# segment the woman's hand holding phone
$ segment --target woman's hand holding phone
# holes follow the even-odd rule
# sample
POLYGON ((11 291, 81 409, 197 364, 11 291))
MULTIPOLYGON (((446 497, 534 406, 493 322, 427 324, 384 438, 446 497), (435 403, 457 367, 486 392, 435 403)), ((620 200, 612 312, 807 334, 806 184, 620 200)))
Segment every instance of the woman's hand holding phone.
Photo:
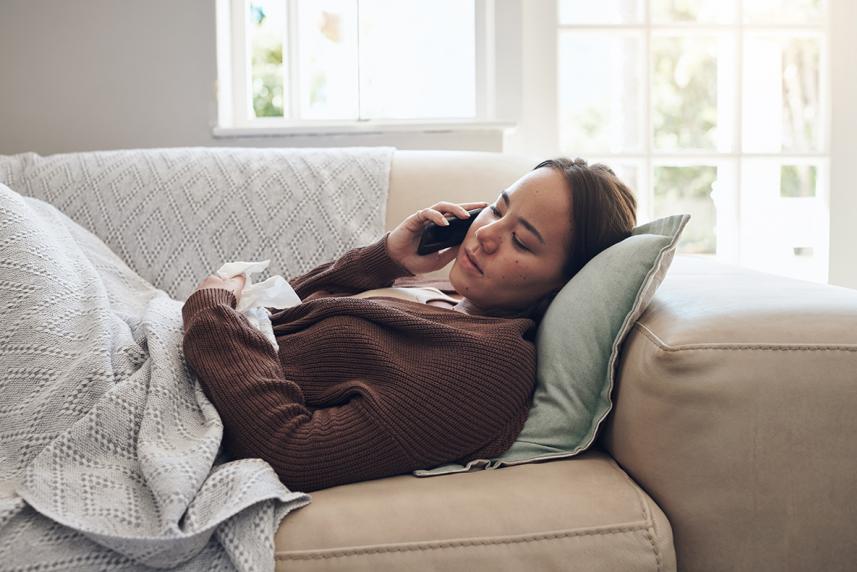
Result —
POLYGON ((447 216, 451 215, 464 219, 470 218, 469 210, 487 206, 487 201, 474 202, 457 204, 449 202, 439 202, 431 207, 424 208, 409 216, 392 231, 387 239, 387 249, 391 258, 414 275, 428 273, 445 267, 448 263, 456 258, 460 245, 424 255, 418 255, 417 251, 424 229, 431 224, 448 225, 447 216))

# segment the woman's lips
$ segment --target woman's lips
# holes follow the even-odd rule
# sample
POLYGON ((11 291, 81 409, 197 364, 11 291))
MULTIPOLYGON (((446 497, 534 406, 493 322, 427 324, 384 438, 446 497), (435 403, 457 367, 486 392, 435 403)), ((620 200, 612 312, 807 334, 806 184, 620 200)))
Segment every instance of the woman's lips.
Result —
POLYGON ((483 272, 479 268, 477 264, 471 256, 469 252, 465 250, 464 253, 464 264, 468 269, 481 275, 483 272))

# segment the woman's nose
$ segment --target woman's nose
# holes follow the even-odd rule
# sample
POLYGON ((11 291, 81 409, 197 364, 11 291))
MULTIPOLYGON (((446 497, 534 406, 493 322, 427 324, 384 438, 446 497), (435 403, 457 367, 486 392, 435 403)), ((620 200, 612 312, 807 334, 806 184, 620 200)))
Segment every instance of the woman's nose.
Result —
POLYGON ((499 245, 499 239, 497 233, 496 224, 490 223, 476 230, 476 237, 481 249, 485 252, 491 254, 499 245))

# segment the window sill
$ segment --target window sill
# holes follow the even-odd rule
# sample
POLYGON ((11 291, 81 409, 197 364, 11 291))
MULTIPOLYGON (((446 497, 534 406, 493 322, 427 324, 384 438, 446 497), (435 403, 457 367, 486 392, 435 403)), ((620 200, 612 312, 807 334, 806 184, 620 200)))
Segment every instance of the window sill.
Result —
POLYGON ((424 121, 412 120, 410 121, 365 121, 345 123, 325 122, 303 122, 296 124, 289 124, 281 121, 273 122, 262 122, 249 126, 217 126, 212 129, 212 133, 215 138, 287 137, 294 136, 361 135, 392 133, 447 133, 461 131, 496 131, 503 132, 516 127, 516 123, 507 121, 424 121))

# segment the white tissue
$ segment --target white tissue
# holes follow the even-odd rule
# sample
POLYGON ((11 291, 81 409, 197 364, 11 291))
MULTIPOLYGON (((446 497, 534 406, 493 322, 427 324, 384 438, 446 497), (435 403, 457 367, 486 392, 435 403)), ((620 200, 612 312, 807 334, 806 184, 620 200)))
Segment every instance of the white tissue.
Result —
POLYGON ((287 308, 300 304, 301 300, 289 283, 280 275, 273 276, 258 284, 252 284, 251 274, 263 271, 268 267, 270 260, 254 262, 246 262, 238 261, 224 264, 215 274, 225 279, 243 274, 245 278, 245 284, 240 294, 236 310, 245 315, 251 324, 264 334, 274 347, 276 352, 279 348, 272 327, 269 313, 265 307, 287 308))

